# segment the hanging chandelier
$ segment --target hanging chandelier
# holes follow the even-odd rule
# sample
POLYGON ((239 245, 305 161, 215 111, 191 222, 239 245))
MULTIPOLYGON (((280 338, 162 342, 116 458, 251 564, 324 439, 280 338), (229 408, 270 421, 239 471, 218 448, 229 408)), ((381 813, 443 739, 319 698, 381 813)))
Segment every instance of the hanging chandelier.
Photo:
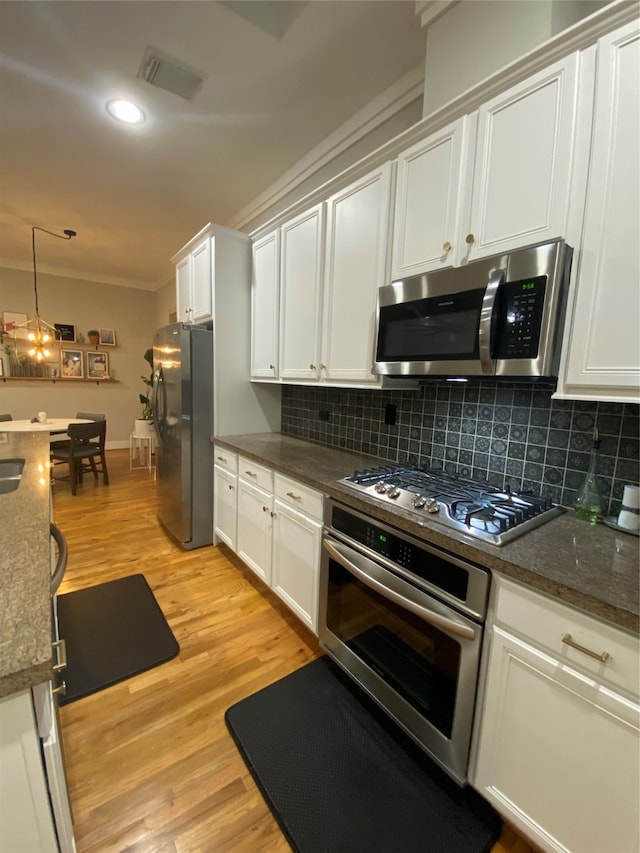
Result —
POLYGON ((65 229, 61 235, 38 226, 32 226, 32 244, 33 272, 35 303, 35 317, 16 327, 16 334, 20 329, 20 337, 27 339, 27 354, 39 364, 50 357, 52 353, 50 348, 56 339, 56 328, 40 317, 37 284, 37 271, 35 237, 35 231, 41 231, 57 238, 69 240, 77 234, 72 229, 65 229))

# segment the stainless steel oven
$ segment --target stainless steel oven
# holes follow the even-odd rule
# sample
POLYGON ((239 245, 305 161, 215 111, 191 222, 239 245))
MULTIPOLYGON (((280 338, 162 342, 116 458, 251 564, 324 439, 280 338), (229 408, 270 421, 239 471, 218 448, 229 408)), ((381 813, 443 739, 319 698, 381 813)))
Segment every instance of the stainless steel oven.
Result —
POLYGON ((326 652, 459 784, 466 783, 469 748, 490 579, 487 570, 441 550, 336 501, 327 501, 320 578, 319 639, 326 652))

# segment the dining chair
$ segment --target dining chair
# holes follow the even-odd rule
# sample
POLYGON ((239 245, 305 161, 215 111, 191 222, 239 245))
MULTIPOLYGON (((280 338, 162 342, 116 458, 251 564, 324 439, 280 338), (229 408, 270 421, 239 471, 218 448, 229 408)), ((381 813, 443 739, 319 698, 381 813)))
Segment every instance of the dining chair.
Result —
POLYGON ((99 473, 103 473, 104 485, 109 485, 109 479, 105 454, 106 428, 106 419, 83 424, 69 424, 67 431, 69 438, 69 443, 59 447, 52 445, 51 450, 52 459, 61 462, 67 462, 69 466, 69 474, 72 495, 76 495, 77 484, 82 482, 84 473, 91 470, 97 482, 99 473))
MULTIPOLYGON (((107 416, 103 413, 76 412, 76 419, 81 419, 95 421, 105 420, 107 416)), ((52 436, 50 440, 50 446, 52 450, 54 446, 59 448, 64 446, 68 446, 69 442, 69 438, 55 437, 52 436)))
POLYGON ((13 419, 11 414, 6 413, 4 414, 0 414, 0 421, 12 421, 13 419))

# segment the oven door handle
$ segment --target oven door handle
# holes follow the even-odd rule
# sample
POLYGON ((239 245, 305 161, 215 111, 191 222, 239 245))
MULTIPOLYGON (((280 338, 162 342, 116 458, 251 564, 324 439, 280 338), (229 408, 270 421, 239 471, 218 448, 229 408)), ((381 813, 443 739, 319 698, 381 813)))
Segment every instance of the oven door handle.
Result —
MULTIPOLYGON (((331 542, 325 539, 323 545, 329 555, 346 569, 352 573, 364 584, 384 597, 416 615, 424 621, 437 627, 454 636, 473 641, 477 635, 472 628, 457 621, 443 616, 421 605, 390 589, 360 568, 344 553, 343 548, 339 543, 331 542)), ((350 556, 352 551, 348 548, 350 556)))
POLYGON ((478 332, 479 353, 482 372, 486 374, 494 374, 494 369, 491 358, 492 344, 491 336, 492 326, 492 321, 498 287, 505 281, 505 271, 501 269, 496 269, 490 275, 482 302, 478 332))

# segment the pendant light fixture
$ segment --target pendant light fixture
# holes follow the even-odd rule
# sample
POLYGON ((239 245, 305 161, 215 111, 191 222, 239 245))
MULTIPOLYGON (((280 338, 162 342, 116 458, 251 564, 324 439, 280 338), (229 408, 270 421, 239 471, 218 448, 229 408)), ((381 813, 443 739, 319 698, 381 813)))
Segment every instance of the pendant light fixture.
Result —
POLYGON ((32 242, 33 272, 35 303, 35 316, 27 322, 16 327, 16 338, 18 330, 22 330, 20 336, 27 339, 27 354, 39 364, 52 356, 51 349, 56 339, 56 328, 40 317, 37 284, 36 248, 35 243, 36 231, 41 231, 57 238, 69 240, 77 234, 72 229, 65 229, 61 235, 38 226, 32 226, 32 242))

